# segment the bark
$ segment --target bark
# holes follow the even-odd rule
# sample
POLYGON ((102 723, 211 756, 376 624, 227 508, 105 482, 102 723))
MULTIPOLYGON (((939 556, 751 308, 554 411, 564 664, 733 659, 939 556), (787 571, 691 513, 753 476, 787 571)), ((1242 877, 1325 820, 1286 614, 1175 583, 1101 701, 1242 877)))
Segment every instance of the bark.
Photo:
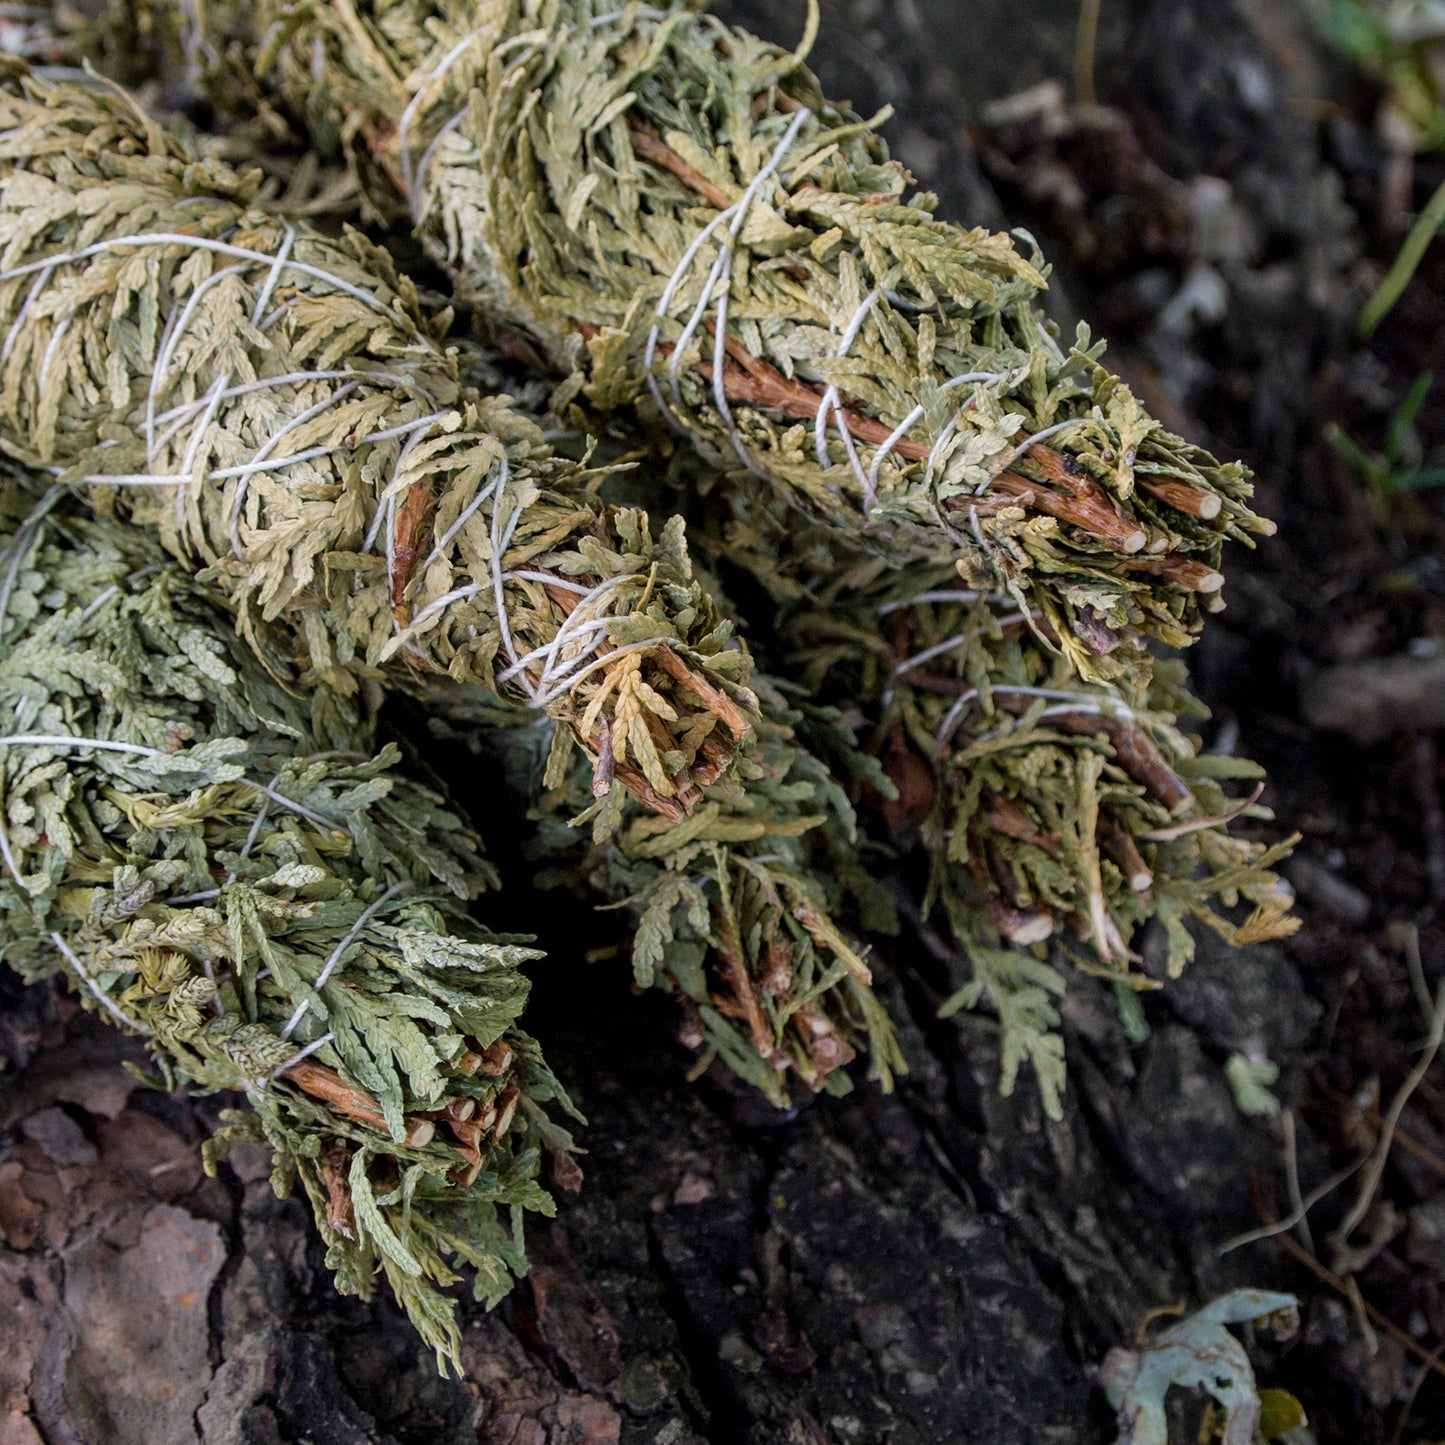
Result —
POLYGON ((467 1309, 465 1381, 444 1380, 392 1305, 335 1297, 301 1204, 271 1196, 262 1157, 240 1157, 213 1182, 201 1176, 198 1143, 224 1100, 175 1099, 140 1086, 122 1067, 134 1048, 45 989, 11 990, 5 1018, 36 1021, 5 1077, 0 1217, 12 1246, 0 1253, 5 1401, 0 1440, 150 1445, 402 1442, 771 1442, 1077 1440, 1109 1435, 1092 1370, 1152 1305, 1283 1274, 1267 1245, 1218 1260, 1214 1245, 1250 1223, 1246 1168, 1276 1169, 1276 1132, 1235 1113, 1221 1062, 1232 1051, 1260 1051, 1292 1068, 1312 1020, 1292 968, 1273 951, 1205 949, 1200 963, 1171 991, 1149 1043, 1131 1051, 1102 989, 1079 988, 1069 1002, 1073 1086, 1062 1124, 1043 1120, 1031 1085, 1000 1099, 993 1026, 981 1018, 927 1024, 939 993, 917 972, 909 996, 886 982, 915 1071, 893 1098, 868 1087, 779 1116, 712 1075, 691 1086, 668 1012, 589 969, 539 1009, 538 1025, 590 1113, 584 1189, 531 1235, 535 1272, 494 1315, 467 1309))

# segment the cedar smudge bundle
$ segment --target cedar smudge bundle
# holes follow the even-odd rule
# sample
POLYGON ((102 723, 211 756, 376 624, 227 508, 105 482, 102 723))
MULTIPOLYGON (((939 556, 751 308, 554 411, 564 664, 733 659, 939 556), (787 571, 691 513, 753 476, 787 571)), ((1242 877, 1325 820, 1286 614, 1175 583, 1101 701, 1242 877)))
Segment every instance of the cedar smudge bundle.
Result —
POLYGON ((929 870, 923 913, 940 905, 974 977, 947 1009, 988 1001, 1004 1024, 1004 1087, 1010 1090, 1020 1062, 1032 1062, 1050 1112, 1058 1112, 1065 1071, 1055 1001, 1066 985, 1060 961, 1105 977, 1120 991, 1156 988, 1159 980, 1136 970, 1143 925, 1154 919, 1163 927, 1162 971, 1175 978, 1193 956, 1192 919, 1237 945, 1287 935, 1299 925, 1288 913, 1290 893, 1271 871, 1294 841, 1268 846, 1227 832, 1235 818, 1269 818, 1253 795, 1232 799, 1221 784, 1261 779, 1263 770, 1246 759, 1208 754, 1183 728, 1207 712, 1187 690, 1184 666, 1127 643, 1105 660, 1111 680, 1082 684, 1053 644, 1046 620, 1001 597, 964 588, 948 566, 893 568, 822 530, 790 529, 752 485, 729 489, 724 510, 702 506, 693 535, 721 564, 742 569, 780 606, 771 661, 819 699, 864 710, 869 747, 894 787, 881 812, 897 839, 917 838, 929 870))
POLYGON ((256 87, 319 145, 345 148, 375 204, 393 214, 399 200, 459 287, 569 379, 560 392, 603 410, 641 402, 685 431, 714 462, 759 473, 827 526, 864 533, 890 559, 947 559, 973 586, 1002 587, 1046 616, 1075 667, 1087 677, 1119 636, 1142 632, 1178 645, 1192 638, 1203 608, 1218 608, 1223 542, 1273 530, 1250 509, 1247 473, 1168 433, 1103 365, 1086 329, 1065 345, 1035 306, 1048 269, 1007 237, 939 222, 869 122, 827 101, 798 53, 765 43, 683 3, 611 5, 610 0, 412 0, 402 3, 254 0, 246 6, 164 7, 185 51, 216 56, 215 85, 243 95, 256 87))
POLYGON ((664 814, 682 816, 704 781, 723 773, 750 723, 745 658, 689 575, 678 529, 653 542, 642 519, 603 517, 586 470, 551 454, 535 425, 500 399, 467 395, 431 321, 382 251, 353 236, 336 243, 302 226, 243 209, 255 179, 197 159, 116 95, 20 78, 0 100, 8 132, 0 147, 0 323, 7 327, 0 429, 13 456, 73 481, 120 493, 133 520, 156 528, 172 552, 211 568, 239 610, 243 632, 259 645, 259 625, 285 613, 303 633, 307 663, 319 679, 345 690, 389 660, 488 684, 505 697, 565 719, 603 768, 664 814))
POLYGON ((460 1263, 472 1267, 476 1297, 495 1303, 526 1268, 521 1215, 553 1208, 537 1177, 543 1152, 555 1156, 558 1180, 576 1185, 568 1135, 544 1113, 548 1102, 573 1112, 533 1041, 516 1026, 530 987, 518 966, 541 956, 521 938, 491 932, 470 919, 464 903, 492 880, 477 837, 438 796, 407 777, 354 703, 320 692, 312 708, 277 686, 233 632, 220 602, 133 530, 83 517, 53 489, 39 503, 10 481, 3 494, 9 540, 0 557, 0 693, 8 723, 0 742, 3 959, 31 978, 62 972, 83 1003, 144 1040, 164 1086, 243 1092, 249 1101, 206 1146, 208 1168, 235 1142, 266 1143, 274 1155, 273 1185, 284 1195, 298 1178, 313 1207, 340 1289, 368 1295, 380 1273, 442 1362, 458 1358, 454 1303, 444 1292, 460 1263))

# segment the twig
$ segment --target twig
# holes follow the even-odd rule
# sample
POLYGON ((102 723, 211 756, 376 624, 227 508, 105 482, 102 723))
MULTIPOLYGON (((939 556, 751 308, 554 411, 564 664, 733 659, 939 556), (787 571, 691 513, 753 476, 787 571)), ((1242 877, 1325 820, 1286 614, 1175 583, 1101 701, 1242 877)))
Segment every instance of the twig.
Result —
MULTIPOLYGON (((307 1094, 327 1104, 340 1113, 389 1135, 389 1127, 379 1104, 369 1096, 347 1085, 335 1071, 307 1060, 288 1067, 283 1075, 307 1094)), ((435 1125, 431 1120, 415 1116, 404 1118, 405 1130, 403 1142, 408 1148, 423 1149, 435 1137, 435 1125)))
POLYGON ((1276 1222, 1254 1229, 1233 1237, 1219 1247, 1218 1254, 1223 1255, 1250 1244, 1259 1242, 1287 1232, 1303 1221, 1308 1211, 1346 1181, 1362 1167, 1370 1156, 1364 1156, 1328 1178, 1302 1198, 1290 1215, 1276 1222))
MULTIPOLYGON (((1391 1436, 1390 1445, 1401 1445, 1408 1420, 1429 1371, 1422 1367, 1417 1373, 1416 1377, 1403 1403, 1391 1436)), ((1445 1351, 1445 1341, 1432 1352, 1426 1364, 1433 1368, 1437 1368, 1445 1351)))
MULTIPOLYGON (((1050 722, 1061 731, 1084 735, 1105 733, 1114 749, 1117 763, 1128 775, 1143 786, 1175 816, 1187 811, 1195 802, 1194 795, 1182 778, 1170 767, 1158 747, 1142 728, 1126 719, 1110 717, 1102 714, 1060 712, 1050 717, 1050 722)), ((1011 708, 1010 700, 1002 699, 1000 706, 1011 708)))
MULTIPOLYGON (((1256 1204, 1260 1214, 1274 1232, 1271 1236, 1299 1262, 1318 1278, 1328 1284, 1347 1300, 1353 1298, 1346 1282, 1324 1265, 1287 1233, 1280 1233, 1259 1200, 1256 1204)), ((1377 1326, 1430 1369, 1445 1379, 1445 1366, 1437 1352, 1428 1351, 1411 1336, 1368 1301, 1361 1298, 1360 1302, 1366 1315, 1377 1326)))
POLYGON ((1295 1116, 1292 1108, 1283 1110, 1281 1125, 1285 1148, 1286 1182, 1292 1209, 1297 1214, 1302 1243, 1313 1255, 1315 1248, 1306 1217, 1306 1210, 1302 1196, 1299 1176, 1295 1116))
POLYGON ((1125 557, 1116 564, 1119 571, 1137 571, 1161 577, 1187 590, 1206 595, 1218 593, 1226 580, 1221 572, 1201 562, 1172 552, 1160 557, 1125 557))
MULTIPOLYGON (((1404 1150, 1445 1179, 1445 1159, 1401 1128, 1396 1127, 1395 1141, 1404 1150)), ((1351 1098, 1335 1090, 1327 1090, 1327 1096, 1338 1104, 1352 1108, 1362 1118, 1378 1127, 1383 1124, 1383 1117, 1376 1108, 1361 1106, 1351 1098)))
POLYGON ((1364 1298, 1359 1289, 1357 1277, 1352 1273, 1345 1276, 1348 1298, 1356 1317, 1356 1324, 1365 1343, 1368 1358, 1373 1359, 1379 1354, 1379 1340, 1366 1311, 1364 1298))
POLYGON ((1432 1017, 1432 1005, 1427 981, 1424 974, 1420 945, 1418 925, 1412 923, 1404 925, 1404 936, 1406 965, 1413 991, 1425 1025, 1428 1030, 1432 1017))
POLYGON ((1445 1036, 1445 981, 1441 981, 1435 996, 1431 1028, 1423 1053, 1392 1100, 1369 1168, 1356 1201, 1336 1232, 1335 1238, 1342 1244, 1368 1213, 1382 1178, 1400 1116, 1409 1100, 1431 1066, 1445 1036))

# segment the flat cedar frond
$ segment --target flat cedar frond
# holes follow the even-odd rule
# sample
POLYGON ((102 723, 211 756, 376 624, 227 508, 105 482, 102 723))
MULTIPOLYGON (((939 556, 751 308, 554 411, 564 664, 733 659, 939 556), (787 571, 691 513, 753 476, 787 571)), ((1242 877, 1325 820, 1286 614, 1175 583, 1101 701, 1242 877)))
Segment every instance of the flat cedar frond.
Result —
MULTIPOLYGON (((540 828, 532 850, 552 871, 565 864, 634 919, 632 966, 640 987, 666 986, 681 1002, 683 1042, 721 1061, 781 1106, 792 1078, 815 1090, 845 1091, 850 1085, 844 1066, 866 1052, 869 1075, 887 1089, 906 1067, 887 1015, 873 991, 866 951, 838 926, 859 843, 851 807, 826 764, 799 740, 799 715, 767 678, 758 681, 761 713, 753 739, 734 776, 708 789, 706 804, 680 823, 641 813, 622 814, 616 793, 597 799, 586 767, 548 769, 548 792, 533 810, 540 828)), ((433 686, 426 699, 429 722, 438 734, 500 758, 500 771, 521 780, 536 774, 536 733, 493 705, 483 692, 433 686)))
POLYGON ((519 1211, 553 1209, 537 1177, 543 1152, 564 1156, 571 1142, 542 1106, 572 1107, 518 1021, 530 988, 519 966, 542 956, 523 939, 489 931, 470 918, 464 903, 494 881, 475 834, 440 797, 405 775, 394 746, 379 748, 364 710, 324 691, 305 701, 278 687, 232 630, 220 599, 171 563, 138 532, 81 515, 73 500, 35 502, 11 482, 4 489, 3 614, 0 618, 0 697, 8 723, 0 742, 3 959, 30 979, 61 972, 83 1003, 142 1039, 167 1085, 242 1092, 250 1102, 206 1148, 209 1166, 238 1138, 270 1146, 280 1191, 301 1180, 341 1288, 368 1295, 381 1273, 442 1361, 456 1362, 459 1339, 446 1287, 460 1262, 473 1267, 476 1296, 495 1303, 525 1269, 519 1211))

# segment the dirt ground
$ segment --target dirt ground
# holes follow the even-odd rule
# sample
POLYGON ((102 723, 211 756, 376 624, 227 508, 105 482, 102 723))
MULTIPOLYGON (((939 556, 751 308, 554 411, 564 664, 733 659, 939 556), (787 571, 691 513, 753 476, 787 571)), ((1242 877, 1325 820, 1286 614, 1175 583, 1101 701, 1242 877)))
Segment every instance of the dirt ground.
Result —
MULTIPOLYGON (((528 1020, 588 1111, 586 1189, 532 1235, 535 1272, 495 1314, 468 1310, 463 1381, 442 1380, 393 1306, 336 1298, 300 1204, 272 1198, 259 1158, 203 1179, 198 1144, 221 1102, 170 1099, 125 1073, 130 1047, 51 991, 0 984, 0 1445, 226 1445, 496 1442, 500 1445, 926 1445, 1113 1440, 1097 1367, 1157 1306, 1202 1301, 1238 1283, 1299 1293, 1300 1334, 1254 1353, 1261 1382, 1296 1394, 1320 1443, 1445 1439, 1445 1066, 1426 1075, 1401 1112, 1372 1212, 1346 1245, 1332 1238, 1367 1170, 1334 1183, 1300 1227, 1221 1252, 1367 1156, 1420 1050, 1445 961, 1445 847, 1440 730, 1445 724, 1445 488, 1379 502, 1324 438, 1331 422, 1375 452, 1413 383, 1445 358, 1445 241, 1367 348, 1352 340, 1353 320, 1445 166, 1422 158, 1404 175, 1375 132, 1376 92, 1318 44, 1294 0, 1104 0, 1095 72, 1101 110, 1074 106, 1075 0, 825 0, 816 62, 829 89, 866 111, 891 102, 898 153, 957 220, 1029 227, 1056 265, 1054 315, 1110 337, 1112 362, 1171 425, 1251 464, 1279 537, 1232 561, 1227 609, 1192 653, 1196 684, 1214 711, 1208 738, 1267 764, 1277 831, 1304 835, 1290 872, 1305 925, 1282 949, 1209 946, 1179 984, 1147 998, 1148 1039, 1129 1042, 1103 989, 1070 984, 1066 1118, 1049 1124, 1027 1083, 1008 1101, 997 1096, 996 1030, 985 1017, 935 1018, 960 969, 922 922, 884 956, 884 989, 914 1071, 892 1098, 867 1088, 783 1118, 710 1076, 693 1085, 665 1003, 629 996, 620 964, 600 962, 552 993, 540 977, 528 1020), (1224 1071, 1236 1053, 1278 1064, 1281 1118, 1242 1117, 1224 1071)), ((802 0, 728 0, 724 12, 791 44, 803 28, 802 0)), ((1414 429, 1423 455, 1445 444, 1445 380, 1427 396, 1414 429)), ((570 921, 563 910, 542 945, 565 959, 570 921)), ((1195 1440, 1199 1402, 1181 1399, 1177 1439, 1195 1440)))

